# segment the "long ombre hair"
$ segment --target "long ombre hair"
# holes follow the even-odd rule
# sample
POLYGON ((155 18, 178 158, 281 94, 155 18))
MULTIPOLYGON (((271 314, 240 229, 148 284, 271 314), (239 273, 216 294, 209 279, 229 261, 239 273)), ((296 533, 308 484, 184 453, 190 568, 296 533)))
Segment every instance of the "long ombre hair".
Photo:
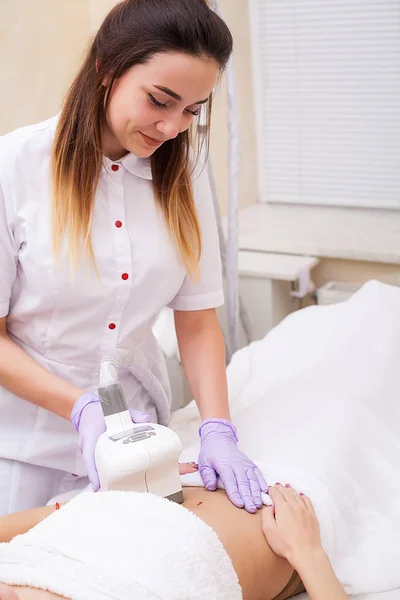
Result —
MULTIPOLYGON (((91 225, 95 195, 103 160, 102 147, 102 134, 112 85, 130 67, 147 62, 158 52, 182 52, 192 56, 212 58, 224 69, 232 50, 232 37, 227 26, 207 5, 206 0, 124 0, 115 6, 105 18, 65 99, 59 119, 52 151, 53 203, 53 250, 59 258, 62 241, 67 233, 70 261, 74 270, 81 252, 88 253, 96 266, 91 237, 91 225), (110 84, 103 86, 105 80, 110 84)), ((212 97, 203 109, 206 113, 201 131, 194 126, 163 144, 151 157, 152 179, 155 197, 189 274, 197 278, 199 260, 201 253, 201 234, 191 185, 192 167, 190 148, 195 145, 198 160, 203 147, 208 155, 212 97)))

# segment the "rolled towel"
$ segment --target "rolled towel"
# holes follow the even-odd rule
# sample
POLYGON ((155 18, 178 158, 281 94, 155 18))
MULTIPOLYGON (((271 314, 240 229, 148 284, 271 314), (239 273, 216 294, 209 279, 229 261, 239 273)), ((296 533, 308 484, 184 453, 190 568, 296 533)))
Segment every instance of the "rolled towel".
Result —
POLYGON ((26 533, 15 538, 9 543, 0 544, 0 581, 12 585, 25 585, 47 590, 74 600, 176 600, 238 600, 242 597, 241 588, 229 557, 215 532, 195 515, 182 506, 151 494, 128 492, 106 492, 97 494, 85 493, 77 497, 26 533))

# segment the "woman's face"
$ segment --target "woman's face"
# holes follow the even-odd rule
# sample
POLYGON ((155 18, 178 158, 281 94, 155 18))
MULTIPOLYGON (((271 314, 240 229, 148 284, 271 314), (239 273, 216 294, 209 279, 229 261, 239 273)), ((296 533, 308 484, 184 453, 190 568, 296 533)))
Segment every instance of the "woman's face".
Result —
POLYGON ((208 99, 217 82, 220 71, 218 64, 213 59, 194 57, 181 53, 162 53, 153 56, 146 64, 133 66, 116 80, 111 91, 104 133, 103 152, 112 160, 118 160, 129 151, 141 159, 151 156, 164 141, 174 138, 180 133, 188 129, 200 108, 208 99))

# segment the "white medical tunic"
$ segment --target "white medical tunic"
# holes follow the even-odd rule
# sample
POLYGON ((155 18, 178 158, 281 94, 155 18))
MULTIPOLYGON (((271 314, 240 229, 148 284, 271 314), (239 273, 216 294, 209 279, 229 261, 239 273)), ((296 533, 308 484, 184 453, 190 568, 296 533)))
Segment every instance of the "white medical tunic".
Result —
MULTIPOLYGON (((53 118, 43 123, 23 128, 0 138, 0 317, 6 316, 9 336, 41 365, 65 380, 87 391, 97 391, 100 359, 117 348, 141 351, 142 359, 169 395, 165 365, 151 328, 160 309, 166 306, 179 310, 208 309, 223 304, 222 278, 217 230, 206 169, 193 182, 195 198, 202 235, 201 280, 197 284, 187 277, 183 263, 155 201, 152 187, 150 159, 138 159, 132 153, 113 163, 105 157, 95 198, 92 227, 92 239, 99 279, 90 260, 82 258, 76 273, 72 279, 66 244, 59 265, 52 252, 50 156, 57 120, 53 118)), ((77 435, 69 421, 19 398, 0 386, 0 457, 84 475, 85 470, 77 449, 77 435)), ((152 398, 127 368, 119 376, 129 405, 152 414, 153 419, 165 424, 169 417, 169 406, 155 406, 152 398)))

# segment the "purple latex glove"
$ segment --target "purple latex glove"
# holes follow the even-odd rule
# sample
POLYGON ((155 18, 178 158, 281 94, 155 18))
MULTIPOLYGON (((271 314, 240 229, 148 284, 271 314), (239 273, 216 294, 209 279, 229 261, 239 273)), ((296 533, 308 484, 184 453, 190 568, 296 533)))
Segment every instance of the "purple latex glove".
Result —
MULTIPOLYGON (((79 397, 75 403, 71 413, 70 420, 79 434, 78 446, 83 458, 87 471, 88 476, 93 488, 94 493, 98 491, 100 487, 99 479, 95 463, 95 449, 99 436, 106 431, 105 421, 99 397, 92 393, 86 393, 79 397)), ((129 408, 130 415, 134 423, 143 423, 151 421, 150 415, 145 414, 135 409, 129 408)))
POLYGON ((262 505, 261 491, 268 492, 268 486, 259 468, 244 454, 237 447, 238 438, 235 426, 230 422, 224 419, 209 419, 202 422, 199 431, 201 445, 198 462, 200 474, 206 489, 211 491, 217 489, 217 476, 221 479, 227 494, 232 503, 239 508, 244 508, 251 513, 255 513, 262 505))

